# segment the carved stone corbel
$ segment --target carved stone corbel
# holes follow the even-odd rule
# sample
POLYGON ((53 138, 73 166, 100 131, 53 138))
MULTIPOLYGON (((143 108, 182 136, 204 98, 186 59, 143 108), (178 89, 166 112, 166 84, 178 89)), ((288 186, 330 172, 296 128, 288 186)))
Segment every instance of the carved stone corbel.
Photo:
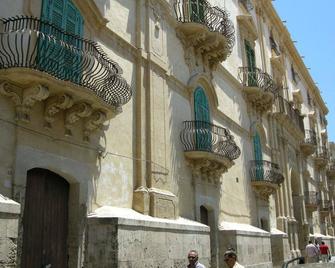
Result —
POLYGON ((44 116, 45 122, 45 127, 50 128, 51 128, 51 123, 53 123, 55 119, 55 115, 61 110, 64 110, 70 108, 73 104, 73 100, 71 96, 67 94, 60 94, 62 95, 57 95, 52 97, 48 99, 46 103, 44 116))
POLYGON ((45 99, 49 96, 49 92, 48 88, 42 85, 34 85, 30 87, 26 88, 21 88, 17 86, 11 84, 7 82, 2 82, 0 85, 0 94, 9 97, 14 103, 16 107, 16 120, 21 121, 30 122, 30 111, 31 109, 37 101, 41 101, 45 99))
POLYGON ((92 111, 92 107, 88 103, 82 102, 83 103, 78 103, 74 105, 66 112, 65 119, 65 135, 72 136, 72 132, 71 129, 74 123, 78 121, 79 119, 87 117, 91 115, 92 111))
POLYGON ((107 117, 105 112, 98 110, 96 110, 90 115, 86 121, 84 128, 84 139, 85 141, 89 141, 89 137, 93 131, 94 131, 101 127, 104 122, 105 122, 107 117))

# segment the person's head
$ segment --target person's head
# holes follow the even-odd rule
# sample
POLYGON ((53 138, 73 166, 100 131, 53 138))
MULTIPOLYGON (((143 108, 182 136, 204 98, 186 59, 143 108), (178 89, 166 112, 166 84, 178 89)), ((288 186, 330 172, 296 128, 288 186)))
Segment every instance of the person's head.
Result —
POLYGON ((320 243, 323 245, 326 243, 323 241, 320 243))
POLYGON ((312 244, 312 242, 313 241, 309 240, 309 244, 312 244))
POLYGON ((224 260, 229 268, 231 268, 235 265, 237 258, 237 257, 236 253, 234 249, 231 248, 227 250, 224 254, 224 260))
POLYGON ((188 260, 190 264, 195 264, 198 260, 198 252, 195 250, 190 250, 188 254, 188 260))

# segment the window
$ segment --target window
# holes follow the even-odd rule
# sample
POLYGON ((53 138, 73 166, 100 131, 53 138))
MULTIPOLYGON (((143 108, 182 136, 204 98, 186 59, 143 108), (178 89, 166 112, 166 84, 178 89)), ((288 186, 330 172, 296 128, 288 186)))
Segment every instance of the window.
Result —
POLYGON ((74 38, 74 36, 83 36, 83 19, 79 11, 72 2, 71 0, 43 0, 42 4, 41 17, 42 21, 48 21, 57 27, 51 27, 47 24, 41 24, 41 32, 49 35, 55 38, 54 40, 46 38, 40 38, 38 42, 38 59, 39 67, 52 73, 56 73, 65 79, 72 80, 80 80, 81 76, 81 71, 80 67, 81 61, 81 55, 79 51, 82 47, 82 42, 78 38, 74 38), (62 41, 70 46, 71 47, 62 45, 62 41), (63 32, 56 29, 57 28, 64 31, 63 32))
POLYGON ((204 151, 211 151, 211 136, 212 126, 210 123, 210 114, 208 101, 204 91, 200 86, 194 92, 194 105, 196 136, 196 149, 204 151))
POLYGON ((245 40, 245 46, 246 56, 248 71, 248 86, 256 86, 257 84, 256 73, 256 69, 255 54, 254 50, 250 44, 249 41, 245 40))
POLYGON ((192 22, 204 23, 205 3, 205 1, 203 0, 189 0, 189 4, 190 8, 189 7, 190 13, 190 17, 192 22))
POLYGON ((259 133, 257 132, 256 131, 254 137, 253 135, 254 153, 255 160, 256 174, 256 179, 259 180, 263 180, 264 174, 263 164, 262 151, 261 139, 259 133))

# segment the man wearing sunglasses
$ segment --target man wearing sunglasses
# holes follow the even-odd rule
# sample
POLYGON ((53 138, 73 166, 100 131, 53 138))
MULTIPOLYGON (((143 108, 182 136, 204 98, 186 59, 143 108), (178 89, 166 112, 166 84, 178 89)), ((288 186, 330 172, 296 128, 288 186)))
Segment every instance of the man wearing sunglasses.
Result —
POLYGON ((224 254, 224 260, 229 268, 244 268, 244 266, 240 265, 237 261, 237 255, 234 249, 230 248, 224 254))
POLYGON ((198 252, 196 250, 193 250, 189 251, 188 255, 188 259, 189 263, 187 267, 188 268, 207 268, 204 265, 198 262, 198 252))

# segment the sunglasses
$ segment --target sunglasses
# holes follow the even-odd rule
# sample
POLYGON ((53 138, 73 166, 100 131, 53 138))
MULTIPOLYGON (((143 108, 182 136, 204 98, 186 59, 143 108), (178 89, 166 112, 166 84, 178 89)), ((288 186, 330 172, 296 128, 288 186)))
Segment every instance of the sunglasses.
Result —
POLYGON ((194 259, 198 257, 195 256, 188 256, 188 259, 194 259))

